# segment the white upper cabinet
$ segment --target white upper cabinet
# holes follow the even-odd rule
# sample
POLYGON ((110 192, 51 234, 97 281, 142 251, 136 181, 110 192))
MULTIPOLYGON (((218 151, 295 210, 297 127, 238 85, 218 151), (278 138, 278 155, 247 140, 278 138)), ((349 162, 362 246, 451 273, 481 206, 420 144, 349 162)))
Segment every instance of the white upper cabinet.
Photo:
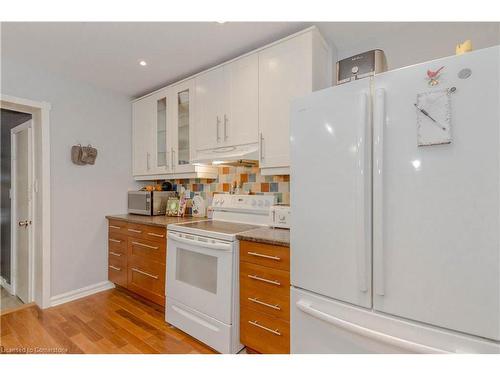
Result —
POLYGON ((224 65, 220 67, 201 74, 196 79, 196 101, 195 142, 194 149, 196 154, 195 159, 202 159, 224 155, 225 150, 230 152, 234 147, 257 142, 258 122, 258 57, 256 53, 224 65))
POLYGON ((192 122, 194 115, 194 80, 189 80, 156 92, 133 103, 133 175, 136 180, 147 180, 181 178, 215 178, 217 175, 215 167, 207 166, 199 166, 191 164, 192 144, 192 122))
POLYGON ((170 88, 171 110, 172 138, 173 142, 171 142, 169 155, 171 168, 173 173, 188 173, 192 171, 194 166, 190 165, 193 134, 192 124, 194 119, 194 78, 174 86, 170 88))
POLYGON ((161 91, 141 99, 133 103, 133 176, 144 176, 152 174, 159 174, 168 172, 168 167, 166 159, 167 153, 169 133, 168 128, 167 113, 168 101, 167 90, 161 90, 161 91))
POLYGON ((196 77, 195 82, 195 95, 196 99, 195 118, 195 130, 194 139, 196 151, 215 148, 220 146, 222 141, 222 126, 225 96, 224 98, 225 88, 225 79, 224 68, 220 67, 209 71, 196 77))
POLYGON ((288 174, 290 162, 289 132, 290 110, 290 104, 293 99, 306 95, 313 91, 327 87, 331 85, 331 73, 332 69, 331 54, 328 47, 316 29, 312 30, 276 44, 259 52, 259 163, 263 174, 288 174))
POLYGON ((262 174, 288 174, 290 162, 289 149, 289 122, 290 104, 293 99, 332 85, 332 53, 317 29, 313 27, 265 47, 139 99, 133 103, 133 171, 135 179, 188 178, 195 177, 216 178, 216 168, 209 166, 201 166, 200 162, 208 164, 216 160, 259 159, 262 174))
POLYGON ((228 64, 225 68, 229 87, 229 102, 226 116, 223 120, 223 129, 224 141, 227 146, 233 146, 253 143, 257 143, 258 139, 258 79, 259 75, 258 66, 258 54, 253 54, 228 64))
POLYGON ((136 176, 145 175, 149 173, 150 167, 150 146, 152 142, 153 111, 154 111, 150 101, 145 98, 143 99, 132 103, 132 114, 133 118, 132 125, 132 143, 133 149, 132 155, 133 159, 132 161, 133 175, 136 176))

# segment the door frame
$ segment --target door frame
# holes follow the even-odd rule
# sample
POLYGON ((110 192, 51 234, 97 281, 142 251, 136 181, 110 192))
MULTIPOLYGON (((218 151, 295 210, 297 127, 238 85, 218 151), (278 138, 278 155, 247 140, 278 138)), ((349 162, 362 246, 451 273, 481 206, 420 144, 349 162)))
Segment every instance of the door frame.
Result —
POLYGON ((35 230, 36 222, 34 219, 35 215, 34 198, 34 182, 36 179, 34 165, 35 161, 34 156, 34 142, 33 119, 31 119, 11 129, 11 195, 10 193, 11 210, 11 278, 10 282, 11 286, 11 294, 17 295, 17 254, 18 250, 17 243, 17 195, 16 191, 17 187, 17 176, 16 171, 17 163, 16 154, 17 150, 16 145, 16 137, 21 131, 28 130, 28 170, 29 202, 28 206, 29 214, 29 219, 31 223, 28 227, 28 300, 24 303, 31 303, 34 299, 34 243, 33 234, 35 230))
POLYGON ((33 221, 37 220, 36 225, 32 228, 34 261, 34 286, 33 291, 35 303, 42 308, 50 308, 51 286, 51 169, 50 144, 50 126, 49 119, 51 104, 47 102, 30 100, 0 93, 0 107, 11 110, 32 114, 34 142, 34 157, 37 161, 34 166, 35 178, 35 187, 33 197, 34 216, 33 221), (41 190, 41 194, 37 193, 41 190))

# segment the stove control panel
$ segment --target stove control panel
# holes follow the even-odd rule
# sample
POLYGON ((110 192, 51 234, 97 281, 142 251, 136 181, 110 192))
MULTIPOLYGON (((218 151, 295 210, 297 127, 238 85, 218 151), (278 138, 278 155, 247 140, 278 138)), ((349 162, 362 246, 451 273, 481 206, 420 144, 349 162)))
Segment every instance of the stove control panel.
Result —
POLYGON ((276 204, 276 197, 273 195, 241 195, 219 194, 215 194, 212 203, 213 210, 222 209, 230 211, 233 210, 264 211, 268 212, 272 205, 276 204))

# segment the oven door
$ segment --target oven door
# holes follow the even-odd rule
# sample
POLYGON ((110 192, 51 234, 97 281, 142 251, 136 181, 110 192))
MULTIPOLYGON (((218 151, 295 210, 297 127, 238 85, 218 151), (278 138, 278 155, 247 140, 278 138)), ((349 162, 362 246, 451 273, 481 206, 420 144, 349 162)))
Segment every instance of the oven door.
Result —
POLYGON ((167 278, 166 293, 168 298, 174 299, 198 311, 226 324, 231 325, 233 273, 233 243, 204 237, 169 231, 168 236, 167 267, 167 278))

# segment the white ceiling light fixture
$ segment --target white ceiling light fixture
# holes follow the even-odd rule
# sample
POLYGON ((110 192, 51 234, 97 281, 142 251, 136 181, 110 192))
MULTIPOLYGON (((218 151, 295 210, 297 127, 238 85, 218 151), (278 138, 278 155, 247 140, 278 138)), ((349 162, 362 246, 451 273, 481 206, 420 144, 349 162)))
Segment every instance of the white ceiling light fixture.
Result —
POLYGON ((140 60, 139 63, 139 65, 143 66, 147 66, 147 62, 144 60, 140 60))

